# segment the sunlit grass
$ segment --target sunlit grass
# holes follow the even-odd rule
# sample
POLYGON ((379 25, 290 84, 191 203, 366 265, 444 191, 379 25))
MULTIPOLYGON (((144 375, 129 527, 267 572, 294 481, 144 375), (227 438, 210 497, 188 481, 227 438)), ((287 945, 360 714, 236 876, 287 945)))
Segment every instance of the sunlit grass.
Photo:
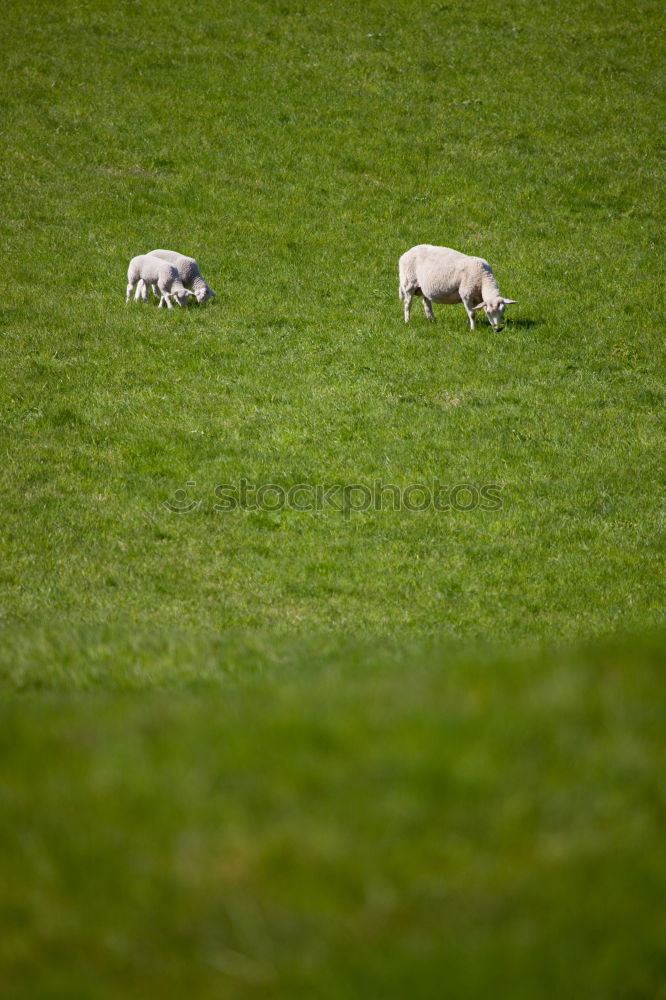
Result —
POLYGON ((664 885, 656 824, 658 640, 603 644, 608 636, 649 634, 663 622, 663 348, 660 263, 663 253, 660 7, 655 3, 444 3, 202 2, 180 15, 150 0, 126 4, 10 0, 0 44, 2 239, 2 550, 0 590, 4 845, 0 995, 54 999, 127 996, 436 997, 524 996, 653 997, 658 990, 659 888, 664 885), (504 294, 519 301, 503 334, 467 330, 463 307, 435 307, 437 323, 428 326, 419 307, 406 327, 397 293, 398 255, 424 241, 488 257, 504 294), (391 488, 494 490, 495 508, 350 509, 337 499, 314 510, 220 508, 220 491, 244 483, 274 491, 391 488), (206 307, 167 311, 124 302, 128 259, 159 245, 194 255, 218 297, 206 307))

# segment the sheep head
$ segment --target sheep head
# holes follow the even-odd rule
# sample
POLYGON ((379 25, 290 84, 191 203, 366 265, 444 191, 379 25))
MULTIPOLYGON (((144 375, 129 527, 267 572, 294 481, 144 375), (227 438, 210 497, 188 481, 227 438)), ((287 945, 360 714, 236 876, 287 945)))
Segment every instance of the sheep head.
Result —
POLYGON ((189 296, 193 296, 196 294, 182 286, 179 288, 172 290, 172 296, 176 301, 180 307, 184 306, 189 296))
POLYGON ((483 309, 486 313, 488 319, 494 330, 499 331, 504 328, 504 314, 506 306, 513 304, 517 304, 517 300, 512 300, 497 296, 481 303, 474 308, 477 310, 483 309))

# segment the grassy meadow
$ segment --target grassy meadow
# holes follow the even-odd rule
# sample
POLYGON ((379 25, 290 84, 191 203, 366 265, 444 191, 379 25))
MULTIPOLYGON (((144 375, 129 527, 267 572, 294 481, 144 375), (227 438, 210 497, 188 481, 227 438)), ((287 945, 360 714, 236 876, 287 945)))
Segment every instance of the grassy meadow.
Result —
POLYGON ((663 12, 655 0, 516 0, 411 4, 378 0, 200 0, 182 10, 147 0, 8 0, 0 44, 2 301, 2 509, 0 587, 0 997, 22 1000, 197 998, 585 997, 637 1000, 666 996, 663 825, 664 470, 663 233, 663 12), (470 333, 462 306, 437 306, 430 325, 417 299, 407 326, 398 300, 397 257, 424 241, 488 258, 505 296, 519 300, 499 335, 482 320, 470 333), (160 246, 195 255, 217 298, 171 311, 124 300, 128 259, 160 246))

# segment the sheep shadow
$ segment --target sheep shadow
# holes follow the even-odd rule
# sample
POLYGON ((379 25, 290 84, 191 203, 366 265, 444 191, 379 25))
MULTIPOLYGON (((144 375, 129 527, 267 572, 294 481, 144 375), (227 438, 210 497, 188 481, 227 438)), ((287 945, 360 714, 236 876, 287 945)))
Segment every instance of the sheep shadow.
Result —
MULTIPOLYGON (((477 321, 476 330, 471 332, 468 325, 448 328, 445 323, 437 319, 433 321, 418 324, 418 335, 423 338, 435 340, 440 337, 443 329, 453 333, 478 333, 482 331, 493 333, 491 325, 483 320, 477 321)), ((508 317, 506 324, 502 331, 498 331, 498 336, 512 331, 519 332, 533 330, 542 326, 544 322, 530 318, 508 317)))
POLYGON ((542 326, 542 322, 534 319, 518 317, 512 317, 507 320, 507 328, 525 329, 526 330, 536 328, 542 326))

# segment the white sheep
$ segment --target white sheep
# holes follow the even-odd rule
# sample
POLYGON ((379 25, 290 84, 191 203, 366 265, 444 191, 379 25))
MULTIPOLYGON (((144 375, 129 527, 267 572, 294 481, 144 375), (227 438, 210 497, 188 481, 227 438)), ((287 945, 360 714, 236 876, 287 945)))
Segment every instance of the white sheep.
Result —
POLYGON ((126 303, 130 300, 132 293, 136 285, 135 300, 142 298, 145 302, 148 297, 148 287, 158 288, 160 295, 159 308, 165 303, 169 309, 173 308, 171 297, 175 298, 179 306, 183 306, 188 296, 196 294, 186 289, 179 276, 178 271, 173 265, 157 257, 149 255, 138 255, 131 260, 128 269, 128 281, 126 295, 126 303))
POLYGON ((215 296, 214 292, 208 285, 201 275, 197 262, 194 258, 173 251, 158 249, 150 252, 150 256, 158 257, 170 263, 177 269, 180 279, 185 287, 191 290, 196 297, 198 302, 202 303, 208 299, 215 296))
POLYGON ((428 319, 434 321, 432 302, 451 304, 462 302, 467 312, 471 330, 475 329, 475 312, 484 309, 494 330, 503 329, 505 307, 517 301, 502 297, 491 267, 485 259, 466 255, 453 249, 425 244, 413 247, 401 256, 399 262, 399 297, 404 303, 405 322, 409 322, 411 303, 414 295, 423 296, 425 314, 428 319))

